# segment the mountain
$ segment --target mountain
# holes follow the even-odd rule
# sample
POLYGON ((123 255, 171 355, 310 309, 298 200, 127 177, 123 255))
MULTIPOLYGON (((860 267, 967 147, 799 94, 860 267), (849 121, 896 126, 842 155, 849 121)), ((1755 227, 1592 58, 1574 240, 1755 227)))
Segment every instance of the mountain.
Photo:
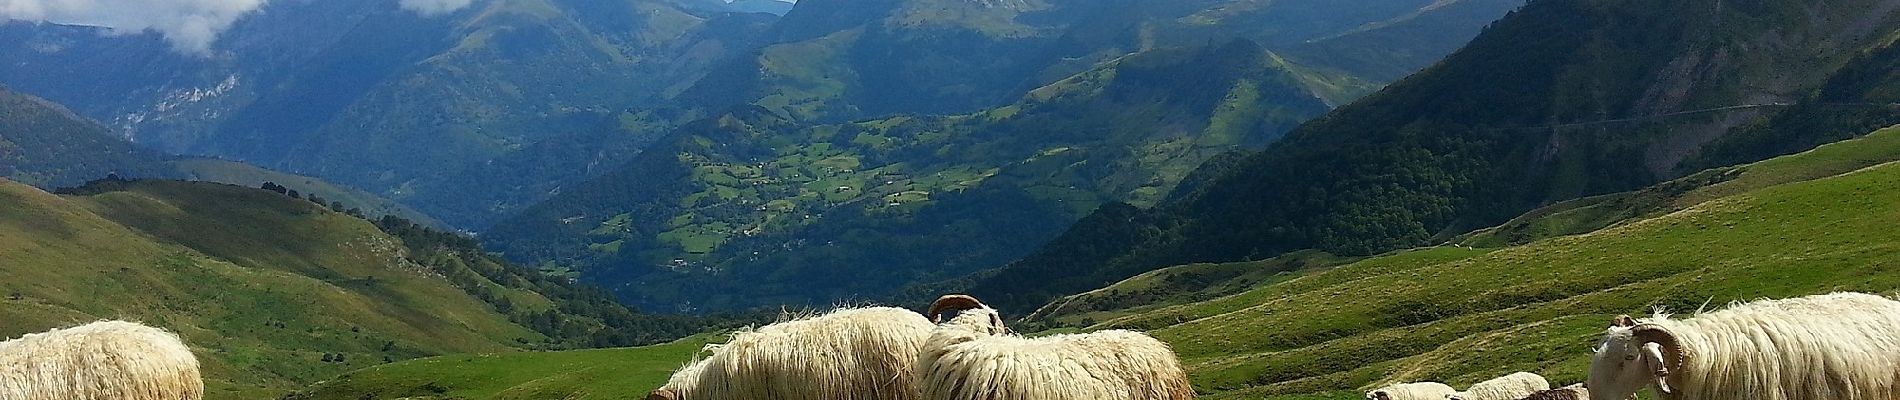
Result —
POLYGON ((603 292, 574 286, 568 280, 509 265, 484 254, 468 239, 423 228, 391 216, 374 223, 309 201, 270 191, 212 183, 106 179, 54 194, 0 179, 0 253, 0 291, 7 295, 0 305, 0 336, 7 337, 104 318, 133 319, 179 332, 202 359, 212 399, 262 399, 352 369, 429 355, 640 344, 680 337, 702 328, 694 319, 641 316, 619 305, 603 292))
POLYGON ((1316 68, 1367 73, 1354 78, 1381 84, 1427 65, 1470 39, 1481 27, 1522 3, 1514 0, 1387 0, 1347 3, 1321 1, 1191 0, 1178 1, 1098 0, 806 0, 774 25, 763 48, 723 64, 680 97, 684 103, 716 107, 734 104, 755 104, 799 120, 838 121, 903 113, 960 114, 1008 104, 1025 91, 1040 87, 1126 54, 1169 47, 1199 47, 1240 39, 1252 40, 1275 52, 1313 54, 1300 63, 1316 68))
POLYGON ((441 226, 439 222, 408 207, 363 191, 334 184, 318 179, 283 173, 236 162, 213 159, 168 156, 126 141, 101 124, 84 118, 59 105, 44 99, 0 87, 0 177, 46 189, 73 186, 112 174, 129 178, 169 178, 226 183, 247 186, 258 186, 265 182, 287 185, 301 191, 361 208, 371 215, 394 215, 432 226, 441 226))
MULTIPOLYGON (((1604 325, 1616 314, 1643 315, 1661 306, 1680 315, 1730 302, 1848 291, 1892 294, 1900 290, 1900 254, 1886 234, 1900 215, 1900 126, 1791 156, 1744 165, 1707 170, 1642 189, 1552 205, 1524 214, 1508 224, 1454 239, 1455 245, 1404 250, 1363 257, 1342 257, 1307 251, 1253 262, 1175 265, 1049 304, 1023 322, 1010 315, 1015 330, 1047 333, 1140 328, 1167 343, 1181 356, 1201 399, 1357 399, 1373 387, 1401 381, 1443 381, 1461 387, 1518 370, 1536 372, 1560 386, 1582 381, 1604 325), (1530 226, 1579 228, 1540 231, 1519 229, 1530 226)), ((669 370, 692 360, 706 338, 697 337, 666 345, 622 350, 441 357, 355 371, 300 393, 310 399, 417 396, 609 398, 641 391, 664 380, 669 370), (626 373, 603 374, 610 367, 626 373)))
POLYGON ((1900 121, 1886 87, 1887 68, 1900 14, 1865 10, 1895 10, 1900 2, 1674 2, 1664 6, 1615 1, 1551 0, 1534 2, 1491 26, 1466 47, 1432 67, 1299 128, 1267 150, 1195 172, 1190 185, 1154 208, 1106 206, 1030 257, 947 285, 991 298, 1005 309, 1025 312, 1057 296, 1073 294, 1167 265, 1267 259, 1293 250, 1316 249, 1342 255, 1364 255, 1429 243, 1501 222, 1533 207, 1578 197, 1627 190, 1683 174, 1733 147, 1756 150, 1728 161, 1759 159, 1900 121))
POLYGON ((1259 148, 1299 122, 1327 111, 1324 97, 1306 88, 1323 77, 1288 63, 1247 40, 1219 46, 1143 52, 1037 90, 1015 104, 978 113, 940 117, 898 117, 819 126, 802 125, 760 107, 740 108, 719 119, 695 124, 636 157, 629 165, 535 207, 483 235, 491 247, 518 259, 581 265, 592 280, 608 285, 636 304, 649 307, 679 306, 684 312, 783 304, 824 304, 840 299, 885 296, 908 283, 954 277, 1019 257, 1095 207, 1111 200, 1152 204, 1199 162, 1237 148, 1259 148))
POLYGON ((166 152, 232 159, 358 186, 415 206, 454 225, 473 228, 609 168, 678 121, 657 103, 705 73, 706 65, 742 49, 776 17, 766 14, 692 10, 670 1, 486 0, 446 15, 419 15, 387 0, 272 1, 225 32, 209 57, 171 53, 152 34, 102 36, 99 28, 13 22, 0 28, 0 55, 10 60, 0 80, 26 91, 43 94, 129 134, 137 142, 166 152))

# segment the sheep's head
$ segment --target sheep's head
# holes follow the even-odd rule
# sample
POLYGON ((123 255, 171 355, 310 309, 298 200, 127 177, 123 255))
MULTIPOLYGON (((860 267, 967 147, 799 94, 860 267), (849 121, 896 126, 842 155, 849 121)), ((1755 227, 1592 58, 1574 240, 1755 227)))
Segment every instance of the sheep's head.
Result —
POLYGON ((1447 394, 1446 397, 1447 400, 1468 400, 1471 398, 1470 393, 1458 392, 1456 393, 1447 394))
POLYGON ((646 398, 646 400, 679 400, 677 394, 668 389, 663 388, 652 391, 646 398))
POLYGON ((1590 400, 1623 400, 1633 398, 1636 393, 1646 387, 1653 386, 1661 393, 1668 394, 1675 392, 1668 379, 1674 369, 1679 369, 1685 359, 1679 341, 1668 329, 1658 325, 1638 322, 1628 316, 1618 316, 1608 329, 1592 360, 1587 384, 1590 400))
POLYGON ((969 329, 976 332, 993 335, 1005 333, 1007 329, 1004 325, 997 310, 990 308, 971 296, 959 294, 943 295, 931 305, 927 314, 932 321, 940 324, 953 325, 969 329), (946 313, 957 313, 947 323, 941 316, 946 313))
POLYGON ((1391 396, 1387 391, 1383 390, 1375 390, 1365 394, 1365 400, 1391 400, 1391 396))

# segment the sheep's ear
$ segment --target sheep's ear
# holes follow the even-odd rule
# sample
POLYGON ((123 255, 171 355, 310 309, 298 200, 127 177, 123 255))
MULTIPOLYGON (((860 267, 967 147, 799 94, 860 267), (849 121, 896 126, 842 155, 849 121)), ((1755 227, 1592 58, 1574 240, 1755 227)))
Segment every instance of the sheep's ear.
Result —
POLYGON ((1636 325, 1636 321, 1630 315, 1620 315, 1612 319, 1611 327, 1632 327, 1636 325))
POLYGON ((679 400, 676 394, 670 390, 666 389, 659 389, 651 392, 646 398, 646 400, 679 400))
POLYGON ((1674 390, 1669 386, 1667 377, 1670 373, 1663 355, 1663 349, 1661 344, 1652 342, 1643 345, 1643 355, 1645 363, 1652 369, 1652 377, 1656 386, 1661 393, 1668 394, 1673 394, 1674 390))

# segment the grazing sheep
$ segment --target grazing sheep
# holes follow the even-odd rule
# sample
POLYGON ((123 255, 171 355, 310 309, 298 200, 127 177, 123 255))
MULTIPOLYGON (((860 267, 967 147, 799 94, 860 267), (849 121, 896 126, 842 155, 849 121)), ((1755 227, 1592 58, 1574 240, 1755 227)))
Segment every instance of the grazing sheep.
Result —
POLYGON ((1365 393, 1365 400, 1442 400, 1456 391, 1452 386, 1437 382, 1417 382, 1388 385, 1365 393))
POLYGON ((1449 394, 1445 398, 1451 400, 1518 400, 1536 392, 1550 389, 1550 385, 1546 379, 1536 374, 1527 372, 1518 372, 1481 382, 1470 387, 1465 391, 1449 394))
POLYGON ((735 333, 727 344, 712 347, 713 355, 688 365, 674 374, 665 386, 648 394, 648 400, 711 400, 744 399, 801 400, 916 400, 919 395, 911 379, 920 348, 935 326, 917 312, 897 308, 880 307, 838 310, 824 315, 771 324, 754 330, 735 333))
POLYGON ((1589 399, 1589 391, 1580 384, 1554 389, 1539 391, 1524 398, 1521 400, 1585 400, 1589 399))
POLYGON ((196 400, 202 398, 204 391, 198 360, 178 336, 160 329, 123 321, 101 321, 75 327, 33 334, 0 343, 0 400, 67 400, 90 399, 133 400, 196 400))
POLYGON ((1167 345, 1139 332, 1115 330, 1027 339, 1007 332, 997 311, 966 295, 947 295, 935 302, 928 314, 941 322, 941 313, 960 311, 952 320, 941 323, 925 345, 918 363, 919 387, 927 400, 1187 400, 1195 395, 1175 355, 1167 345))
POLYGON ((1614 319, 1593 359, 1587 384, 1592 400, 1624 400, 1647 386, 1655 388, 1660 398, 1672 400, 1900 400, 1900 302, 1874 295, 1854 293, 1839 293, 1823 295, 1735 304, 1726 309, 1676 321, 1663 314, 1637 321, 1625 316, 1614 319))

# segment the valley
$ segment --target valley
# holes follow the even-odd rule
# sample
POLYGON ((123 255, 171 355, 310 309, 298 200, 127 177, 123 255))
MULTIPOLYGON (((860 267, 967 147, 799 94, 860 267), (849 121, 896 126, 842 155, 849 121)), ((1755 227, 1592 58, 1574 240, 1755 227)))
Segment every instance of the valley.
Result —
MULTIPOLYGON (((1900 214, 1900 1, 1330 0, 263 0, 206 6, 154 0, 150 14, 28 0, 0 12, 0 340, 114 318, 174 333, 197 360, 206 399, 697 399, 736 388, 820 398, 929 393, 1123 393, 1132 399, 1363 399, 1389 383, 1438 381, 1458 389, 1518 371, 1536 372, 1555 387, 1612 378, 1602 357, 1629 354, 1617 367, 1634 387, 1681 385, 1702 341, 1615 316, 1698 317, 1731 304, 1847 291, 1900 297, 1900 247, 1889 239, 1900 214), (1654 344, 1598 347, 1607 333, 1654 344), (828 311, 874 306, 895 308, 833 319, 828 311)), ((0 341, 0 379, 51 367, 8 360, 31 350, 0 341)), ((1743 322, 1740 329, 1771 336, 1791 333, 1743 322)), ((1859 324, 1883 338, 1892 328, 1859 324)))

